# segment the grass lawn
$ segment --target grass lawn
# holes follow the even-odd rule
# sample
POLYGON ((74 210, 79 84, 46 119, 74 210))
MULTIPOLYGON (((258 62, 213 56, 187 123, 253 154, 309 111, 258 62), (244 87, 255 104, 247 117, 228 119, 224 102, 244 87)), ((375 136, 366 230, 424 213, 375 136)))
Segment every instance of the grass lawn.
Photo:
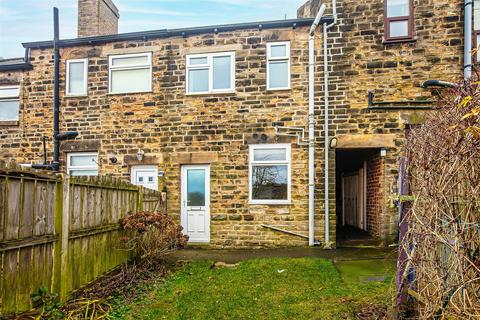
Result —
POLYGON ((369 305, 386 306, 391 304, 392 299, 394 263, 379 260, 338 262, 334 265, 330 260, 315 258, 269 258, 243 261, 235 268, 213 269, 211 261, 198 261, 189 263, 163 281, 151 285, 146 291, 144 295, 126 307, 119 301, 111 317, 118 319, 302 319, 354 319, 357 311, 369 305))

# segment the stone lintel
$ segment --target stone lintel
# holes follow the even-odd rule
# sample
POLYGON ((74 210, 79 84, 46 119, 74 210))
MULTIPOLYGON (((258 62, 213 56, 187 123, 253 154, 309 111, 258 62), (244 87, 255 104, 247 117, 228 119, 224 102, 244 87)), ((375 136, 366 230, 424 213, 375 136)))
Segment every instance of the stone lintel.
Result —
POLYGON ((153 154, 155 155, 150 154, 150 155, 147 154, 143 156, 142 160, 138 160, 137 155, 125 155, 124 158, 124 164, 131 166, 136 165, 157 165, 163 163, 163 155, 161 154, 153 154))
POLYGON ((89 140, 81 141, 77 141, 71 140, 73 141, 65 141, 61 142, 60 147, 61 152, 95 152, 99 150, 101 145, 99 141, 89 140))
POLYGON ((294 137, 289 137, 276 135, 275 133, 268 133, 264 132, 266 133, 262 133, 246 134, 244 136, 244 143, 247 144, 264 144, 285 143, 291 143, 297 139, 294 137))
POLYGON ((364 134, 362 135, 336 135, 337 143, 336 149, 347 149, 370 148, 391 148, 395 147, 395 134, 364 134))
POLYGON ((215 152, 194 152, 190 153, 176 153, 172 155, 173 162, 183 164, 198 164, 213 163, 218 161, 218 154, 215 152))

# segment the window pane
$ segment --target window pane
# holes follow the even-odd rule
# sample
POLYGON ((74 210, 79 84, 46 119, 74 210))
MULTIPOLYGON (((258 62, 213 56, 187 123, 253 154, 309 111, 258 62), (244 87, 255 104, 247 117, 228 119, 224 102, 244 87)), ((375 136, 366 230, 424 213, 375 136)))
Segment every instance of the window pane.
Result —
POLYGON ((76 155, 70 157, 70 166, 97 166, 97 156, 95 155, 76 155))
POLYGON ((150 69, 136 69, 134 70, 115 70, 111 72, 111 91, 117 93, 142 92, 151 91, 150 76, 150 69))
POLYGON ((149 57, 145 55, 145 56, 128 57, 118 58, 113 58, 112 61, 112 66, 119 67, 123 66, 142 65, 147 65, 148 63, 148 59, 149 57))
POLYGON ((404 37, 409 35, 409 30, 408 21, 395 21, 390 23, 390 37, 404 37))
POLYGON ((288 87, 288 61, 283 61, 281 62, 269 62, 269 73, 268 77, 269 81, 269 88, 284 88, 288 87))
POLYGON ((75 62, 69 64, 69 93, 80 94, 80 93, 84 93, 84 80, 85 82, 84 73, 84 62, 75 62))
POLYGON ((0 98, 15 98, 19 96, 19 87, 1 88, 0 86, 0 98))
POLYGON ((190 93, 201 92, 205 92, 209 91, 209 70, 207 69, 200 69, 198 70, 189 70, 189 91, 190 93))
POLYGON ((213 89, 231 89, 231 57, 227 56, 228 57, 213 57, 213 89))
POLYGON ((70 176, 97 176, 98 174, 98 170, 70 170, 69 172, 70 176))
POLYGON ((188 169, 187 172, 187 206, 205 206, 205 170, 201 169, 188 169))
POLYGON ((19 118, 19 101, 17 100, 11 100, 7 101, 3 100, 4 101, 0 100, 0 120, 7 121, 17 121, 19 118))
POLYGON ((410 11, 409 2, 411 0, 387 0, 387 17, 392 17, 409 16, 410 11))
POLYGON ((284 165, 278 165, 274 166, 252 166, 252 200, 288 200, 288 166, 284 165))
POLYGON ((285 148, 279 148, 277 149, 254 149, 254 161, 286 161, 286 155, 287 153, 285 148))
POLYGON ((205 65, 209 62, 208 61, 207 57, 199 57, 197 58, 190 58, 190 65, 205 65))
POLYGON ((287 55, 287 47, 284 43, 283 45, 272 45, 270 48, 270 57, 274 58, 281 57, 286 57, 287 55))

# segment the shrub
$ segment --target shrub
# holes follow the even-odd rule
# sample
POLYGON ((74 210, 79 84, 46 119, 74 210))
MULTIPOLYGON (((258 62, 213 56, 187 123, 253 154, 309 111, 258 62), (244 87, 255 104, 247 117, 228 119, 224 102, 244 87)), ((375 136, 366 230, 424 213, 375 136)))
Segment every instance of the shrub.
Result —
POLYGON ((154 212, 139 212, 130 215, 120 221, 122 228, 127 231, 127 235, 123 239, 128 249, 133 251, 137 259, 148 264, 152 264, 164 258, 178 249, 185 248, 189 237, 182 233, 183 228, 178 224, 166 213, 154 212))

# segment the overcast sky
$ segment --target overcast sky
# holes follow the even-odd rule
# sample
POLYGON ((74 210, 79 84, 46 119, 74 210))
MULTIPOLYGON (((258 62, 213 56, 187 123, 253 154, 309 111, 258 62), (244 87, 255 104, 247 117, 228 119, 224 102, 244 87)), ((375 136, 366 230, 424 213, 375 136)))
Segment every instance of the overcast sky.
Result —
MULTIPOLYGON (((285 15, 289 18, 295 18, 296 8, 308 0, 113 0, 120 10, 120 21, 119 26, 120 32, 127 32, 168 28, 190 27, 217 24, 285 19, 285 15)), ((24 53, 21 43, 31 41, 48 40, 52 38, 52 7, 57 6, 60 11, 60 38, 76 38, 77 18, 77 0, 0 0, 0 58, 22 57, 24 53)))

